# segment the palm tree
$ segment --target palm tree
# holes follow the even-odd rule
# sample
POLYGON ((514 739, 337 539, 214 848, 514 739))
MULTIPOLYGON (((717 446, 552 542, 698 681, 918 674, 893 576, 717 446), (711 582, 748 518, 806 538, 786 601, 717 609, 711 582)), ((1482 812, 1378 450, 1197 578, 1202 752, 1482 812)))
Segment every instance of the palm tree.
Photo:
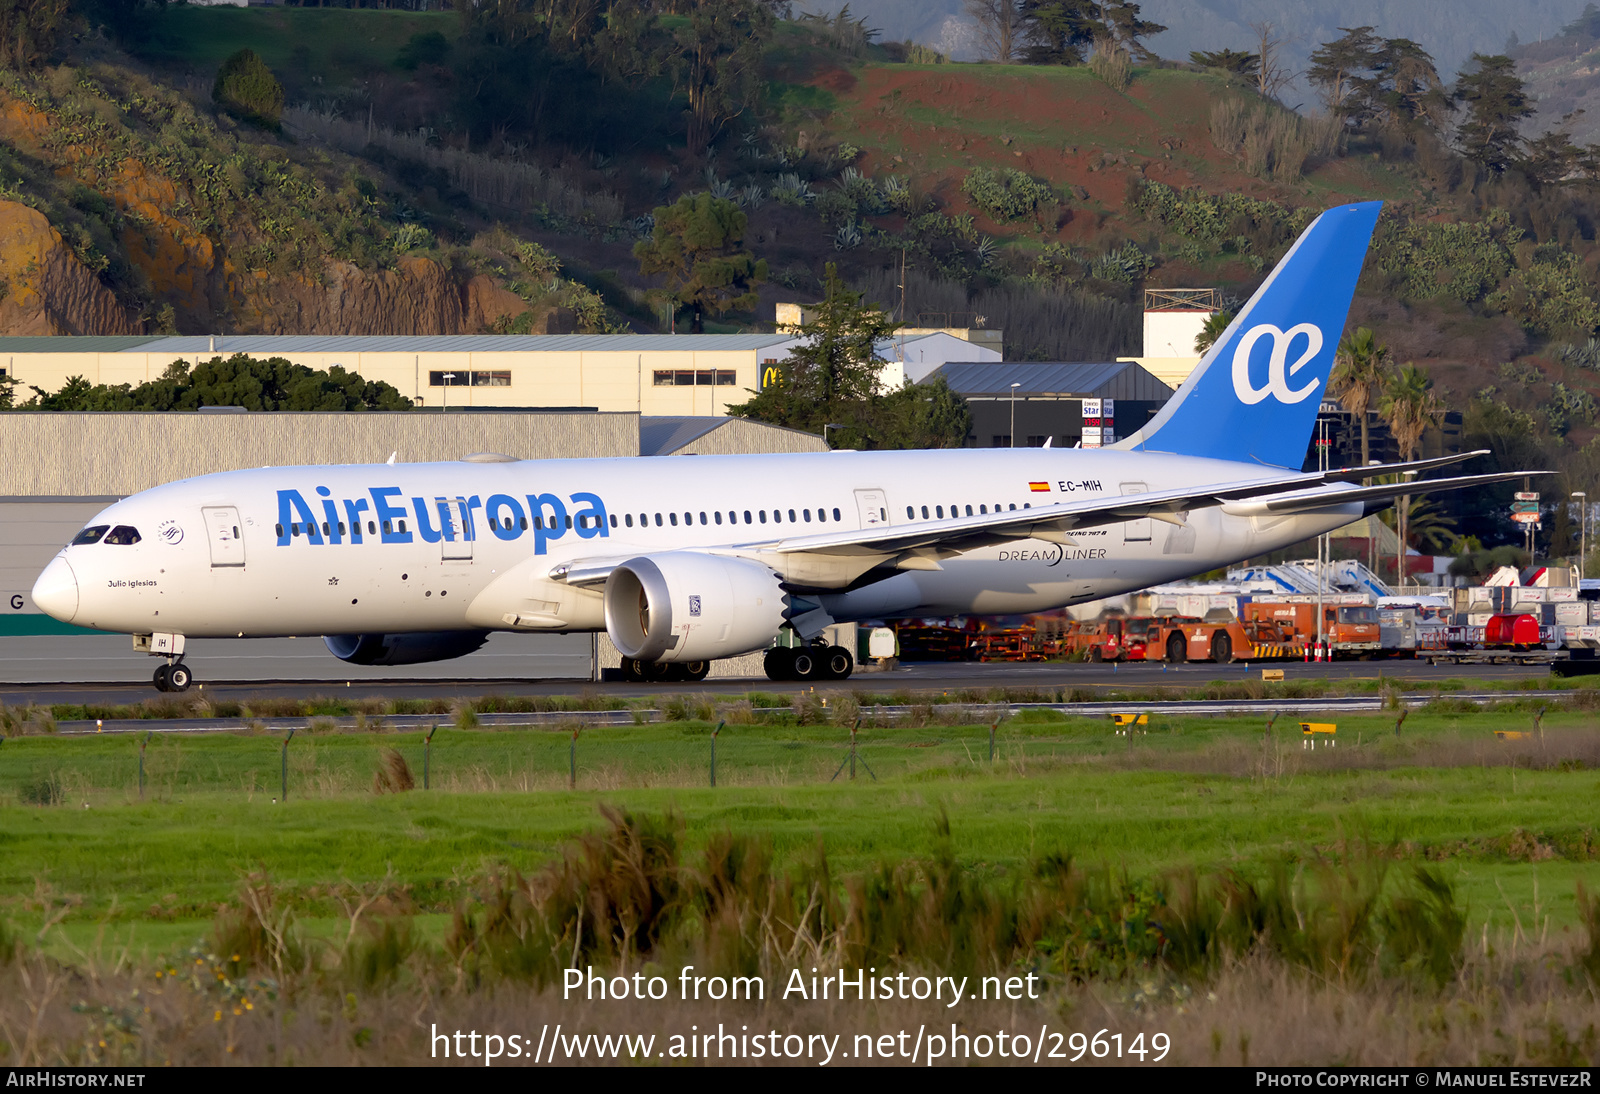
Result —
POLYGON ((1370 328, 1360 327, 1339 342, 1328 386, 1329 393, 1358 419, 1360 426, 1362 467, 1370 463, 1369 425, 1368 417, 1375 392, 1382 390, 1389 376, 1390 357, 1388 347, 1378 342, 1370 328))
MULTIPOLYGON (((1386 420, 1399 446, 1401 462, 1409 461, 1415 453, 1423 433, 1428 426, 1438 424, 1444 413, 1444 404, 1431 392, 1432 382, 1425 371, 1409 361, 1386 380, 1378 412, 1386 420)), ((1397 580, 1403 584, 1407 532, 1405 518, 1412 502, 1408 494, 1402 498, 1399 510, 1399 559, 1397 563, 1397 580)))
POLYGON ((1195 352, 1204 355, 1222 335, 1234 318, 1234 312, 1224 310, 1212 313, 1207 319, 1195 340, 1195 352))

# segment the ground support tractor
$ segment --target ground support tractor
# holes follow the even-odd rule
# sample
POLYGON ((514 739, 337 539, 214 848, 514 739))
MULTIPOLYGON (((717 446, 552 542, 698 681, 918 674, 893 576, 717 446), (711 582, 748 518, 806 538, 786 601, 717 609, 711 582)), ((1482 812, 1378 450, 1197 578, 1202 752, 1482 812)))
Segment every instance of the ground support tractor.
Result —
MULTIPOLYGON (((1343 595, 1331 602, 1323 601, 1321 636, 1327 655, 1335 659, 1376 657, 1382 650, 1380 624, 1377 610, 1356 596, 1347 598, 1358 602, 1342 603, 1343 595)), ((1257 599, 1242 606, 1246 623, 1274 626, 1281 637, 1275 641, 1267 640, 1268 645, 1281 644, 1286 648, 1278 656, 1295 656, 1290 650, 1297 648, 1301 656, 1318 641, 1317 613, 1318 607, 1315 598, 1298 597, 1293 600, 1257 599)))

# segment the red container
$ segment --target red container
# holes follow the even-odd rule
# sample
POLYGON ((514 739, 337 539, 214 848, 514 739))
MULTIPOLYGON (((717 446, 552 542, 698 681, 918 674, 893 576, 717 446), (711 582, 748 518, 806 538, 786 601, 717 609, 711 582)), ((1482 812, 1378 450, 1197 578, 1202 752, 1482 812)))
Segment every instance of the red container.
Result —
POLYGON ((1538 620, 1533 615, 1506 613, 1491 616, 1485 625, 1484 644, 1488 646, 1536 646, 1540 644, 1540 632, 1538 620))

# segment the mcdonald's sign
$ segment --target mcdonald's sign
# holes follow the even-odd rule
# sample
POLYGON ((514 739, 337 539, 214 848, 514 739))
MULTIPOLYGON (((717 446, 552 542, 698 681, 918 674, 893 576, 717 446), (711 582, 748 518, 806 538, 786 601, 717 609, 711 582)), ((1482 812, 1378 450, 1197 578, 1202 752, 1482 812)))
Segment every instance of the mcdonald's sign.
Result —
POLYGON ((759 389, 764 392, 770 388, 782 388, 786 382, 787 371, 785 365, 776 359, 766 359, 761 363, 759 389))

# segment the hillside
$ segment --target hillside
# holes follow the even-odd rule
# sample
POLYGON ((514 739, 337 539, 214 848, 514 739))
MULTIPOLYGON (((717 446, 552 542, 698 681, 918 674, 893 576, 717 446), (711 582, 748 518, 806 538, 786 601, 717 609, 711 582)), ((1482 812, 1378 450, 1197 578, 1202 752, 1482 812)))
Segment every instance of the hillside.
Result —
POLYGON ((119 47, 88 40, 73 47, 75 66, 44 69, 0 86, 0 323, 9 332, 638 330, 667 326, 660 279, 641 275, 632 251, 659 206, 700 190, 735 200, 749 220, 743 242, 770 265, 758 304, 707 325, 709 331, 768 326, 777 300, 814 300, 825 262, 911 322, 976 322, 1006 328, 1009 353, 1039 360, 1138 353, 1141 288, 1215 285, 1242 299, 1264 276, 1304 222, 1329 203, 1380 197, 1388 203, 1352 320, 1374 326, 1399 359, 1429 368, 1444 398, 1461 408, 1481 391, 1540 428, 1559 456, 1579 449, 1593 435, 1600 351, 1586 341, 1600 329, 1593 225, 1600 221, 1586 190, 1534 190, 1511 176, 1488 176, 1427 141, 1414 146, 1343 136, 1255 97, 1217 72, 1137 67, 1123 89, 1081 67, 903 64, 895 52, 779 22, 761 58, 765 90, 759 109, 730 126, 704 156, 690 154, 665 76, 629 83, 574 76, 592 102, 544 86, 529 93, 565 112, 497 121, 485 103, 504 92, 504 75, 486 69, 458 21, 395 11, 172 7, 119 47), (218 59, 250 43, 282 74, 288 105, 281 134, 241 124, 211 105, 208 92, 218 59), (487 72, 503 87, 483 100, 462 73, 487 72), (633 111, 636 125, 601 127, 596 120, 633 111))

